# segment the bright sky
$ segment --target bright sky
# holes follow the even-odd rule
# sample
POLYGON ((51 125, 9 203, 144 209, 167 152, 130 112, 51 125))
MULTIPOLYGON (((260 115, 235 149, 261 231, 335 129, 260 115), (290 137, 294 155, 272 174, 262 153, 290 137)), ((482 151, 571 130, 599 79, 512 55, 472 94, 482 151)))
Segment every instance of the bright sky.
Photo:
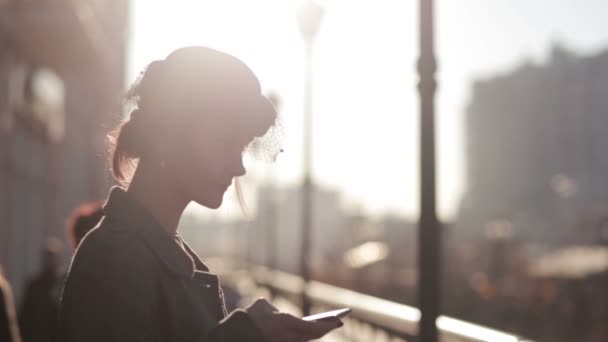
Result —
MULTIPOLYGON (((314 177, 321 184, 338 189, 344 194, 345 201, 372 214, 388 212, 415 217, 418 211, 418 107, 415 65, 418 54, 417 22, 418 0, 327 0, 322 3, 326 10, 314 51, 314 177)), ((436 0, 438 73, 439 91, 437 95, 439 212, 443 219, 453 218, 457 211, 460 198, 466 190, 463 117, 469 97, 470 82, 478 77, 504 72, 524 60, 544 61, 553 42, 562 42, 577 52, 588 53, 608 47, 608 0, 436 0)), ((275 174, 281 183, 293 184, 299 181, 301 162, 303 70, 303 46, 295 19, 297 0, 162 0, 132 0, 132 33, 128 75, 130 83, 149 61, 162 58, 178 47, 189 45, 204 45, 231 53, 246 62, 259 77, 264 89, 278 93, 281 98, 286 151, 277 161, 275 174)), ((254 177, 265 177, 259 168, 253 168, 254 177)))

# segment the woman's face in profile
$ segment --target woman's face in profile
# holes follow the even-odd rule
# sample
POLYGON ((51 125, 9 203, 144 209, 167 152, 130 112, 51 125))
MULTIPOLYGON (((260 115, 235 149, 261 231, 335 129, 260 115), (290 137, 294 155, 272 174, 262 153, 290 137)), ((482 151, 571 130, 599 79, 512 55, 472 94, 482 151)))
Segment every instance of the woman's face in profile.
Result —
POLYGON ((243 163, 243 153, 247 145, 254 139, 225 125, 214 125, 204 120, 208 116, 205 109, 201 108, 193 117, 192 122, 185 126, 169 140, 173 141, 169 154, 172 166, 169 170, 179 192, 187 199, 212 209, 218 208, 222 204, 224 193, 233 182, 234 178, 242 176, 246 173, 243 163))

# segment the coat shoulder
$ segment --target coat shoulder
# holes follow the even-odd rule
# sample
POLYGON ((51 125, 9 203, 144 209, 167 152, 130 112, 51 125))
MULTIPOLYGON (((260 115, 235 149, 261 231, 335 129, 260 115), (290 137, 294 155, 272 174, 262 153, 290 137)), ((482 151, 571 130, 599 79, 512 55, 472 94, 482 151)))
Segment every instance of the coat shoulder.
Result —
POLYGON ((94 230, 87 234, 86 238, 82 241, 75 254, 70 269, 70 274, 79 272, 83 270, 90 270, 108 277, 108 273, 119 273, 137 271, 137 274, 144 275, 154 271, 156 262, 153 254, 144 242, 138 237, 136 232, 123 226, 118 222, 110 220, 104 219, 94 230))

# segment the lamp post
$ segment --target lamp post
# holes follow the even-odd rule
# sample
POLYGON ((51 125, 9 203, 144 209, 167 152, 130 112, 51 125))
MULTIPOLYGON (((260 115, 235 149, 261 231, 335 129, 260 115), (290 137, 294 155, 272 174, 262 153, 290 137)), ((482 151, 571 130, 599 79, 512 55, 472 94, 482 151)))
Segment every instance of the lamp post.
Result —
POLYGON ((312 200, 312 180, 311 175, 312 153, 312 55, 313 43, 320 26, 324 11, 323 8, 311 0, 307 0, 298 10, 298 20, 299 28, 303 38, 305 46, 305 79, 303 112, 304 120, 303 145, 303 182, 302 186, 301 235, 300 274, 304 281, 302 292, 302 300, 301 307, 303 316, 310 314, 310 302, 306 294, 306 288, 310 278, 310 264, 309 266, 313 211, 312 200))
POLYGON ((436 63, 434 53, 434 45, 433 0, 419 0, 419 31, 420 57, 418 63, 421 125, 420 130, 420 213, 418 241, 418 270, 419 274, 418 289, 418 299, 421 315, 419 330, 420 342, 437 342, 438 338, 436 322, 439 312, 440 284, 440 254, 441 230, 436 214, 435 146, 435 136, 434 99, 436 87, 435 75, 436 69, 436 63))

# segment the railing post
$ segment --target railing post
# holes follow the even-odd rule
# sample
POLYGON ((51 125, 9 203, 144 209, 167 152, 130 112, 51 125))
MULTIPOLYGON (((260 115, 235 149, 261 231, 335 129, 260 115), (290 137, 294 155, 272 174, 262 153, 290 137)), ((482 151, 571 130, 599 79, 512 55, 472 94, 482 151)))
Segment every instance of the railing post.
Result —
POLYGON ((439 314, 440 280, 440 226, 436 214, 435 143, 435 136, 434 99, 436 87, 435 75, 436 67, 434 47, 433 0, 420 0, 419 36, 420 42, 420 58, 418 63, 420 103, 420 207, 418 258, 418 297, 421 314, 419 329, 420 342, 437 342, 438 338, 436 320, 439 314))

